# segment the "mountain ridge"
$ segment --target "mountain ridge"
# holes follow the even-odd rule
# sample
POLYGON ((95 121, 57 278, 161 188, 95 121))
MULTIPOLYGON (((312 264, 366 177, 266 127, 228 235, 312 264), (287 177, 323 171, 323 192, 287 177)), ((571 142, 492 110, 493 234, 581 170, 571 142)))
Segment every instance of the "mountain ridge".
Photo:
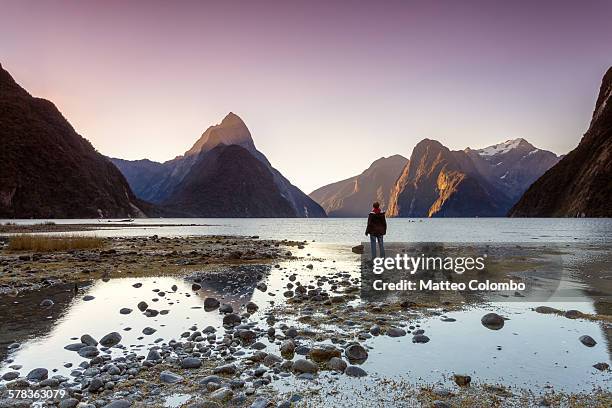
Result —
POLYGON ((13 77, 0 64, 0 140, 2 144, 0 151, 0 218, 87 218, 110 217, 142 217, 150 209, 149 205, 136 198, 121 172, 92 146, 90 142, 78 134, 56 106, 48 100, 34 97, 16 83, 13 77))
MULTIPOLYGON (((317 204, 291 183, 277 170, 272 166, 264 154, 257 150, 249 130, 240 117, 231 111, 220 123, 209 127, 185 154, 163 163, 148 161, 128 161, 120 159, 111 159, 124 174, 139 196, 165 208, 171 208, 173 213, 184 212, 193 216, 216 216, 214 211, 208 209, 200 202, 188 203, 186 197, 190 195, 194 201, 204 200, 195 191, 206 191, 219 200, 227 202, 221 191, 213 191, 211 185, 223 189, 223 184, 215 184, 203 171, 216 173, 220 176, 219 170, 205 165, 199 162, 215 157, 215 163, 222 167, 241 174, 243 178, 243 186, 250 185, 249 173, 251 169, 261 176, 261 187, 275 194, 287 202, 293 211, 287 213, 277 201, 272 207, 278 209, 283 216, 304 217, 326 217, 325 211, 317 204), (216 152, 226 152, 219 157, 238 157, 248 162, 250 166, 229 166, 217 157, 207 154, 221 146, 237 146, 242 148, 245 152, 234 149, 221 149, 216 152), (277 188, 271 189, 267 184, 267 172, 277 188), (259 163, 266 169, 266 176, 262 175, 259 163), (258 162, 250 160, 251 157, 258 162)), ((271 216, 266 209, 247 202, 248 197, 244 196, 238 201, 243 203, 241 208, 230 206, 234 210, 228 210, 228 216, 271 216)), ((226 177, 233 180, 236 175, 230 172, 226 177)))
POLYGON ((530 187, 507 214, 512 217, 612 217, 612 66, 603 76, 589 127, 581 139, 577 147, 566 155, 535 182, 530 187))

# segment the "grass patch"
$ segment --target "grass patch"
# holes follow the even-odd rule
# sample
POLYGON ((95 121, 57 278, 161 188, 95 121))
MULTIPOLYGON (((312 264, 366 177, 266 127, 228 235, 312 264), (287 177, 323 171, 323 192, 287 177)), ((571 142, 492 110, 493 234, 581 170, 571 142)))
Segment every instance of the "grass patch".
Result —
POLYGON ((61 251, 75 249, 83 249, 100 248, 105 244, 103 238, 79 235, 63 236, 52 236, 25 234, 21 234, 10 237, 9 242, 8 249, 16 251, 39 251, 43 252, 56 251, 61 251))

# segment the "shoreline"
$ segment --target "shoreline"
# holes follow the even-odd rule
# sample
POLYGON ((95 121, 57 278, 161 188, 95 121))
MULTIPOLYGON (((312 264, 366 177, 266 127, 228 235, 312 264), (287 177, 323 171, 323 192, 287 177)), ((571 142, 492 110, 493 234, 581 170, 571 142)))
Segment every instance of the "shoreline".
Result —
MULTIPOLYGON (((304 242, 263 240, 254 237, 212 236, 167 238, 153 236, 141 237, 104 238, 106 247, 100 249, 42 253, 1 250, 0 259, 5 267, 0 283, 5 290, 0 296, 18 296, 23 292, 33 294, 42 287, 74 283, 75 279, 104 282, 123 277, 140 278, 170 276, 182 277, 191 287, 190 294, 162 287, 167 292, 162 299, 196 295, 204 298, 204 312, 222 317, 223 325, 211 328, 196 321, 190 329, 154 344, 132 350, 119 339, 92 347, 83 332, 66 346, 87 357, 87 365, 75 368, 73 378, 53 375, 49 366, 46 379, 26 379, 26 370, 10 381, 0 382, 0 402, 10 403, 9 391, 33 389, 67 389, 71 406, 88 407, 127 400, 135 407, 164 406, 166 398, 183 395, 190 397, 176 407, 218 407, 234 404, 246 406, 324 406, 336 388, 325 389, 326 383, 351 382, 346 391, 338 393, 337 399, 353 395, 352 406, 369 406, 372 402, 391 401, 398 404, 444 407, 467 405, 476 407, 549 405, 610 406, 612 394, 604 389, 591 393, 554 391, 544 387, 526 388, 482 382, 463 372, 443 372, 451 384, 439 384, 423 379, 406 382, 398 376, 383 376, 362 369, 360 364, 382 351, 367 345, 370 339, 390 337, 423 347, 429 340, 440 341, 440 337, 422 330, 422 319, 437 318, 453 323, 445 314, 465 309, 470 304, 452 303, 418 296, 409 301, 364 301, 360 299, 360 276, 347 272, 342 264, 326 271, 304 242), (273 296, 258 271, 263 264, 285 281, 279 294, 285 302, 257 302, 242 300, 230 308, 223 298, 211 300, 199 282, 223 282, 220 277, 249 286, 255 292, 273 296), (372 385, 380 388, 380 396, 362 391, 372 385)), ((159 311, 147 306, 141 312, 154 321, 159 311)), ((563 311, 551 309, 538 312, 563 316, 563 311)), ((341 262, 341 254, 329 253, 328 258, 341 262)), ((65 304, 83 295, 75 292, 65 304)), ((111 325, 105 329, 114 337, 112 330, 120 330, 111 325)), ((53 403, 61 407, 59 398, 53 403)))

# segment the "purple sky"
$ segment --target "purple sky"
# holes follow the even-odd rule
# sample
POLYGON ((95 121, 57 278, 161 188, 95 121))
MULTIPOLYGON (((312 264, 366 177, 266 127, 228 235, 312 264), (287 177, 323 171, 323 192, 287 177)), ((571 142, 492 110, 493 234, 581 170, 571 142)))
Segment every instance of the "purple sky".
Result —
POLYGON ((398 153, 408 157, 416 143, 424 137, 437 139, 452 149, 483 146, 522 136, 537 146, 563 154, 575 147, 589 122, 602 75, 612 63, 612 2, 608 1, 338 1, 82 2, 3 0, 0 15, 0 63, 32 94, 52 100, 80 133, 91 141, 102 154, 130 159, 147 158, 163 161, 185 152, 208 126, 219 122, 226 113, 233 110, 247 122, 257 146, 283 174, 305 191, 361 172, 376 158, 398 153))

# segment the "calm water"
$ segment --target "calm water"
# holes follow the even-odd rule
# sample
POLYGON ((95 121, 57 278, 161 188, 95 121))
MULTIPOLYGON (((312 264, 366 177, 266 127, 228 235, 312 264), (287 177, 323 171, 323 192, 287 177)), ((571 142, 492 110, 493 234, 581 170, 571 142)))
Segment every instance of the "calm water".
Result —
MULTIPOLYGON (((342 271, 359 276, 360 257, 346 248, 363 239, 364 219, 164 219, 167 224, 189 223, 206 224, 210 226, 151 227, 160 219, 137 220, 143 228, 126 228, 89 232, 98 236, 155 235, 169 236, 213 234, 256 235, 265 238, 318 241, 294 253, 307 259, 280 263, 282 268, 268 268, 264 278, 270 290, 266 293, 254 290, 252 286, 237 287, 227 282, 204 282, 201 292, 193 292, 189 281, 179 277, 127 278, 93 282, 75 296, 68 290, 49 289, 44 293, 20 295, 16 298, 0 298, 2 311, 11 310, 12 322, 11 328, 0 329, 0 347, 5 348, 9 342, 18 341, 22 346, 9 354, 1 353, 0 375, 10 370, 9 365, 20 364, 22 376, 33 368, 42 366, 68 376, 73 369, 63 365, 70 362, 76 367, 83 359, 76 353, 62 348, 86 332, 98 339, 110 331, 121 332, 126 350, 112 349, 114 356, 130 351, 145 355, 152 346, 178 337, 195 324, 200 330, 211 324, 222 333, 221 316, 218 312, 206 312, 201 308, 204 296, 214 296, 237 307, 252 299, 261 308, 252 318, 263 322, 266 310, 284 302, 283 293, 290 273, 296 273, 300 282, 315 282, 315 276, 342 271), (56 299, 56 310, 40 317, 30 314, 45 296, 56 299), (168 314, 149 318, 138 312, 136 305, 142 299, 158 310, 169 310, 168 314), (153 335, 145 336, 141 332, 147 326, 157 330, 153 335), (130 315, 118 314, 122 306, 134 309, 130 315), (164 290, 167 296, 159 297, 152 289, 164 290), (96 297, 91 301, 82 300, 85 294, 96 297), (308 263, 315 263, 313 271, 304 267, 308 263), (139 281, 144 285, 137 289, 131 286, 139 281), (175 293, 169 289, 172 285, 179 287, 175 293)), ((456 322, 444 322, 438 317, 422 318, 418 322, 432 340, 426 344, 413 344, 410 336, 395 338, 383 336, 371 338, 363 343, 371 348, 369 358, 362 366, 369 374, 369 378, 404 378, 416 384, 422 382, 452 385, 452 373, 468 373, 476 382, 499 383, 544 393, 549 385, 559 391, 588 391, 596 387, 611 390, 612 373, 600 372, 591 366, 602 361, 609 363, 612 346, 612 328, 609 324, 535 313, 532 308, 540 305, 525 302, 475 304, 462 311, 447 313, 456 322), (481 325, 480 318, 492 310, 510 318, 502 330, 492 332, 481 325), (577 338, 584 334, 592 336, 598 344, 591 348, 582 345, 577 338)), ((607 246, 612 236, 612 220, 590 219, 390 219, 389 224, 389 241, 506 242, 581 242, 607 246)), ((583 294, 573 302, 545 304, 562 310, 576 309, 586 313, 601 312, 601 281, 609 282, 612 276, 612 266, 606 270, 584 271, 569 284, 583 294), (593 302, 595 292, 599 303, 593 302)), ((274 384, 282 390, 293 390, 301 382, 289 377, 274 384)), ((267 352, 276 352, 279 345, 267 343, 267 352)), ((89 222, 93 220, 55 220, 55 222, 89 222)), ((341 376, 338 384, 357 381, 341 376)), ((185 396, 175 396, 178 405, 185 396)), ((584 252, 585 259, 592 255, 584 252)), ((335 330, 329 327, 320 330, 335 330)))
MULTIPOLYGON (((612 219, 586 219, 564 218, 529 219, 491 218, 445 218, 423 219, 390 218, 388 222, 387 241, 408 242, 569 242, 579 241, 581 242, 612 243, 612 219)), ((299 218, 277 219, 261 218, 247 219, 199 218, 151 219, 136 219, 132 225, 141 225, 142 228, 116 228, 89 233, 102 236, 126 236, 161 235, 166 236, 222 234, 227 235, 258 235, 263 238, 271 239, 314 240, 318 242, 352 244, 364 239, 366 219, 347 218, 309 219, 299 218), (172 226, 161 228, 151 227, 152 224, 198 224, 198 226, 172 226)), ((29 224, 51 221, 60 224, 69 223, 92 223, 104 225, 108 220, 99 221, 95 219, 70 220, 0 220, 0 223, 13 222, 20 224, 29 224)))

